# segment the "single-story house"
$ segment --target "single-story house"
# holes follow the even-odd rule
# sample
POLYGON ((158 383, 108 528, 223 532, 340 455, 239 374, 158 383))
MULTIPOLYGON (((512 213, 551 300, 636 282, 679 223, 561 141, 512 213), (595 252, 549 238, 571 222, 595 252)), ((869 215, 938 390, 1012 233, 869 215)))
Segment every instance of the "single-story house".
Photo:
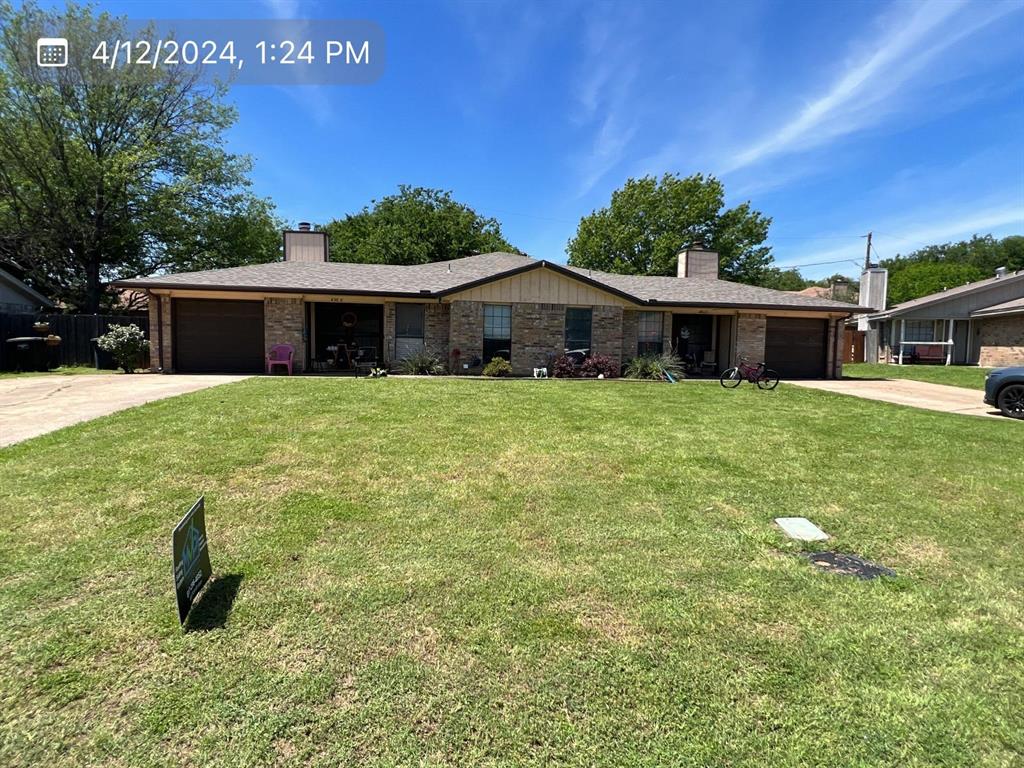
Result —
POLYGON ((516 375, 529 375, 569 349, 607 356, 619 364, 645 352, 675 351, 720 371, 744 356, 755 362, 765 360, 784 377, 839 377, 842 326, 846 318, 863 309, 848 303, 787 293, 718 279, 719 255, 698 244, 679 253, 679 277, 617 275, 567 266, 512 253, 487 253, 441 262, 409 266, 329 262, 327 235, 303 229, 284 233, 284 260, 280 262, 119 281, 119 288, 145 289, 149 294, 152 368, 172 372, 260 371, 269 348, 280 343, 293 346, 297 370, 316 370, 343 345, 355 344, 362 358, 390 365, 421 349, 437 353, 455 373, 474 373, 495 356, 508 358, 516 375))
POLYGON ((30 286, 4 270, 0 268, 0 312, 17 313, 30 313, 54 309, 54 303, 30 286))
MULTIPOLYGON (((866 361, 899 363, 922 362, 975 365, 989 367, 1024 365, 1024 271, 1010 272, 1000 268, 995 276, 901 303, 883 311, 861 316, 858 321, 866 337, 864 356, 866 361)), ((861 281, 884 281, 884 270, 874 269, 875 275, 865 271, 861 281)))

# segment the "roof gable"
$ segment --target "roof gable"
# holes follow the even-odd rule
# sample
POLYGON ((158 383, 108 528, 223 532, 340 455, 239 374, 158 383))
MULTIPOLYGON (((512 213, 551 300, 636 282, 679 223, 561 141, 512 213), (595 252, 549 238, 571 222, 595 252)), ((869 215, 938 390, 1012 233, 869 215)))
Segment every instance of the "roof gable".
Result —
POLYGON ((634 299, 595 281, 587 280, 564 268, 544 261, 538 261, 525 268, 517 270, 512 274, 489 279, 447 294, 447 299, 505 303, 538 303, 627 306, 637 304, 634 299))
POLYGON ((941 304, 955 303, 961 311, 957 314, 966 315, 984 308, 1018 298, 1024 297, 1024 270, 999 277, 994 277, 952 288, 898 304, 885 311, 870 315, 871 318, 881 319, 914 313, 931 308, 937 310, 941 304))

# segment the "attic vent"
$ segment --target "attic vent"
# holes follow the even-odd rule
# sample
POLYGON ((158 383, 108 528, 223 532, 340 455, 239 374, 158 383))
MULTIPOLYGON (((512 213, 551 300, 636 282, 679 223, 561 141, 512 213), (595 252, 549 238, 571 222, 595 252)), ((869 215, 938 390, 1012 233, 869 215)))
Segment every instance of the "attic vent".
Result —
POLYGON ((307 232, 311 231, 311 224, 308 222, 298 222, 298 230, 302 232, 307 232))
POLYGON ((1008 273, 1008 268, 1004 266, 996 269, 995 276, 998 279, 1005 277, 1008 273))

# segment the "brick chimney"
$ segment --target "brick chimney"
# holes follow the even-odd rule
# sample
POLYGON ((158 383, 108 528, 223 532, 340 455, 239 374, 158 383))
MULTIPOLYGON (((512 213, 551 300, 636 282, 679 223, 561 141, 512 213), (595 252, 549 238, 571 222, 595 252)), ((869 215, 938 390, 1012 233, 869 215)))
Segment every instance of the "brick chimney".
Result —
POLYGON ((717 279, 719 268, 719 255, 716 251, 707 250, 702 241, 697 241, 685 247, 678 255, 678 269, 677 276, 681 278, 694 278, 717 279))
POLYGON ((302 262, 324 262, 329 261, 329 248, 328 237, 326 233, 312 231, 310 224, 306 222, 299 222, 297 230, 287 230, 283 231, 284 253, 284 260, 302 262))

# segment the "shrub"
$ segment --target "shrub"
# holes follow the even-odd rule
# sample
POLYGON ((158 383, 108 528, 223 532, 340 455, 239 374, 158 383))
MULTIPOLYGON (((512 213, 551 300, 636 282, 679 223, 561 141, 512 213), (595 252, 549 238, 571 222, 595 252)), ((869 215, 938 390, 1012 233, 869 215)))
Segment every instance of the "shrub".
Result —
POLYGON ((677 378, 681 378, 685 375, 682 361, 676 356, 672 354, 648 354, 633 358, 627 363, 623 375, 628 378, 639 379, 663 379, 666 372, 677 378))
POLYGON ((594 355, 585 359, 578 368, 578 375, 584 377, 595 378, 602 374, 605 378, 617 377, 619 374, 619 366, 609 357, 605 355, 594 355))
POLYGON ((549 376, 557 378, 570 378, 577 375, 577 367, 575 361, 569 356, 563 355, 554 359, 549 368, 549 376))
POLYGON ((399 363, 399 369, 401 373, 408 375, 439 375, 445 373, 445 366, 442 360, 436 355, 430 352, 422 351, 408 356, 399 363))
POLYGON ((97 338, 97 346, 102 350, 110 353, 117 365, 127 373, 132 373, 139 364, 149 347, 149 343, 145 338, 143 331, 135 324, 111 326, 107 333, 97 338))
POLYGON ((500 377, 511 376, 513 371, 511 364, 503 358, 499 357, 495 357, 482 369, 482 375, 490 377, 500 377))

